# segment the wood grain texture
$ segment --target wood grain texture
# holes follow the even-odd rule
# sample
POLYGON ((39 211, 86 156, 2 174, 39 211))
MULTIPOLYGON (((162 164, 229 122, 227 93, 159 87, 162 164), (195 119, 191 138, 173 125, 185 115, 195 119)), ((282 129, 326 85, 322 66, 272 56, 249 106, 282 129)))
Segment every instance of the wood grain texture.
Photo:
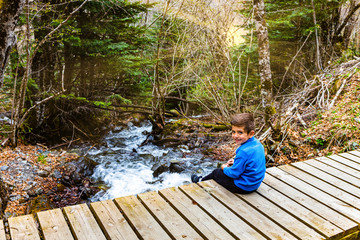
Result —
POLYGON ((351 220, 324 204, 296 189, 284 182, 268 174, 267 174, 265 178, 263 183, 268 185, 275 189, 281 193, 287 196, 296 202, 310 210, 318 215, 331 222, 340 228, 344 230, 346 235, 357 231, 358 225, 357 223, 351 220))
POLYGON ((186 238, 196 240, 205 239, 200 236, 188 222, 184 219, 156 192, 146 192, 148 193, 139 194, 138 197, 144 204, 148 210, 153 216, 155 218, 160 222, 163 227, 167 229, 175 239, 182 239, 186 238))
POLYGON ((159 191, 160 195, 169 202, 177 212, 183 216, 187 221, 193 225, 193 227, 197 229, 197 231, 201 232, 201 235, 206 237, 207 239, 212 240, 236 239, 233 237, 210 216, 199 207, 193 200, 189 198, 181 191, 177 188, 173 187, 159 191))
POLYGON ((128 240, 139 239, 126 220, 123 216, 120 211, 112 200, 105 200, 105 201, 90 203, 90 207, 104 232, 107 238, 111 239, 128 240))
POLYGON ((80 205, 68 206, 63 209, 65 214, 69 221, 71 229, 75 239, 82 240, 87 240, 91 239, 96 240, 104 240, 106 239, 90 210, 86 204, 78 204, 80 205))
POLYGON ((267 171, 273 176, 285 182, 295 188, 308 195, 309 196, 313 196, 318 201, 319 201, 349 218, 359 223, 360 219, 360 211, 356 209, 349 204, 313 186, 305 182, 306 178, 302 180, 284 171, 279 168, 272 168, 267 171))
POLYGON ((145 239, 152 240, 160 240, 171 239, 169 233, 165 231, 162 227, 153 217, 135 196, 129 196, 127 197, 123 197, 115 199, 115 202, 125 215, 127 219, 138 233, 140 235, 145 239))
POLYGON ((70 240, 74 239, 63 215, 61 210, 59 209, 55 209, 53 210, 38 212, 37 214, 41 229, 46 240, 70 240))
POLYGON ((249 205, 244 201, 218 184, 214 181, 213 180, 198 183, 203 187, 208 189, 209 193, 215 197, 219 201, 236 214, 246 221, 251 225, 259 229, 263 234, 272 239, 297 239, 294 235, 290 234, 290 232, 273 221, 249 205))
POLYGON ((260 234, 258 230, 250 226, 240 218, 215 199, 206 191, 195 184, 191 184, 189 185, 180 186, 180 189, 194 201, 194 204, 197 204, 217 221, 235 237, 241 237, 245 239, 264 239, 264 236, 260 234))
POLYGON ((8 221, 10 229, 10 232, 12 240, 40 240, 40 238, 37 227, 36 223, 33 216, 31 215, 26 215, 22 216, 10 218, 9 217, 8 221))

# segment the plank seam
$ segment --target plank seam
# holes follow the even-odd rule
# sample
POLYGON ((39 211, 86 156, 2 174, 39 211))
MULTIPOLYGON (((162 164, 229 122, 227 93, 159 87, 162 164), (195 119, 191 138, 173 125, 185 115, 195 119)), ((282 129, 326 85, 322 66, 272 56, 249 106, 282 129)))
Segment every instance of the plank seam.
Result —
MULTIPOLYGON (((233 210, 218 198, 210 192, 209 194, 220 203, 237 216, 241 219, 247 224, 253 228, 259 233, 263 236, 268 239, 271 239, 265 233, 260 230, 255 226, 249 222, 243 217, 235 211, 233 210)), ((277 225, 284 229, 287 232, 298 239, 300 239, 299 237, 295 235, 290 231, 286 228, 277 222, 270 218, 265 214, 258 209, 252 205, 248 203, 248 202, 241 198, 236 194, 232 193, 233 194, 237 197, 242 200, 246 203, 256 211, 263 215, 273 222, 277 225)), ((200 185, 200 187, 201 187, 206 191, 204 187, 200 185)))
POLYGON ((33 214, 35 222, 37 226, 39 233, 40 239, 45 239, 45 236, 39 220, 37 214, 33 214))
MULTIPOLYGON (((290 186, 311 198, 325 205, 338 213, 356 223, 358 223, 357 221, 346 215, 335 208, 326 204, 325 204, 312 196, 312 195, 306 193, 301 190, 302 189, 296 188, 296 187, 289 184, 281 179, 270 173, 267 173, 279 180, 290 186)), ((314 187, 319 190, 325 193, 326 194, 330 195, 326 192, 314 186, 313 185, 303 181, 303 180, 283 170, 278 168, 280 170, 285 172, 293 177, 302 181, 307 184, 308 184, 313 187, 314 187)), ((336 197, 331 195, 331 196, 342 202, 346 203, 346 204, 351 205, 349 204, 336 197)))
POLYGON ((177 239, 172 235, 172 234, 160 220, 151 210, 142 200, 137 194, 137 198, 139 201, 146 209, 155 220, 161 227, 170 237, 171 238, 175 240, 177 239))
POLYGON ((120 212, 126 220, 139 239, 144 240, 144 239, 141 235, 139 231, 137 230, 135 225, 134 224, 126 214, 121 208, 121 206, 117 203, 118 202, 114 200, 116 199, 111 200, 114 202, 116 207, 118 208, 120 212))
POLYGON ((98 216, 94 210, 91 204, 90 203, 89 207, 92 214, 94 216, 97 223, 100 227, 100 228, 107 239, 110 239, 110 236, 106 230, 104 224, 103 224, 98 216))
MULTIPOLYGON (((309 223, 303 220, 295 214, 283 207, 279 204, 262 194, 261 193, 257 193, 260 195, 277 206, 281 209, 301 222, 314 230, 325 237, 327 237, 326 235, 319 230, 315 228, 309 223)), ((318 216, 318 217, 323 219, 331 223, 335 226, 339 228, 344 231, 344 230, 335 224, 324 218, 315 212, 298 202, 291 198, 274 188, 271 185, 264 183, 261 184, 265 184, 271 188, 275 191, 276 191, 293 201, 318 216)), ((339 235, 335 235, 335 236, 330 237, 327 239, 331 239, 339 237, 339 235)), ((287 230, 286 227, 285 229, 287 230)))
MULTIPOLYGON (((352 158, 351 157, 359 158, 360 160, 360 157, 354 154, 351 153, 353 152, 346 152, 341 155, 339 154, 340 155, 336 155, 351 161, 352 162, 356 164, 359 164, 359 168, 360 166, 360 162, 356 160, 355 160, 352 158), (350 155, 352 156, 347 156, 350 155), (346 154, 348 155, 345 155, 346 154)), ((360 170, 356 168, 354 168, 357 170, 360 170)), ((329 157, 332 156, 331 154, 329 157)))
POLYGON ((211 218, 217 223, 227 232, 233 237, 238 240, 239 240, 239 237, 237 236, 231 231, 215 217, 202 206, 197 202, 188 194, 183 189, 179 188, 178 189, 182 192, 195 203, 196 203, 198 207, 199 205, 199 209, 200 208, 211 218))
POLYGON ((159 191, 158 192, 158 193, 172 208, 187 222, 199 235, 205 239, 208 239, 190 220, 191 219, 189 219, 170 201, 159 191))
MULTIPOLYGON (((308 174, 328 184, 341 190, 358 198, 358 196, 350 191, 348 191, 345 189, 341 188, 335 184, 334 184, 323 179, 313 174, 306 171, 295 165, 291 164, 291 166, 308 174)), ((359 187, 349 182, 344 179, 340 178, 339 177, 324 170, 316 166, 310 164, 306 162, 303 163, 318 170, 324 172, 324 173, 336 178, 354 187, 359 187)), ((325 162, 321 162, 323 163, 331 167, 333 167, 330 165, 325 163, 325 162)), ((309 184, 315 187, 317 187, 311 184, 309 184)), ((334 168, 338 170, 340 169, 334 168)), ((345 173, 347 172, 342 171, 345 173)))
MULTIPOLYGON (((340 164, 352 169, 359 171, 359 169, 353 167, 348 165, 347 164, 342 162, 335 158, 332 158, 331 156, 327 157, 331 160, 332 160, 340 164)), ((359 179, 359 177, 353 175, 341 169, 335 167, 331 165, 324 161, 320 161, 323 163, 334 168, 351 176, 355 178, 359 179)), ((338 156, 347 160, 351 161, 352 160, 345 157, 337 155, 338 156)), ((318 158, 317 159, 318 161, 318 158)))

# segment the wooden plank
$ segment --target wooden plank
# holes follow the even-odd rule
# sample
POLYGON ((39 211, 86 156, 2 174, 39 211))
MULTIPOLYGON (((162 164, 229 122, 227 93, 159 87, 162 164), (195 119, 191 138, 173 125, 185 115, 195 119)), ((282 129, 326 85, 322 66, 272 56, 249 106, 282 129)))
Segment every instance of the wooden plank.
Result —
POLYGON ((6 240, 6 236, 4 226, 4 224, 2 220, 0 222, 0 240, 6 240))
POLYGON ((93 212, 95 217, 104 233, 108 239, 131 240, 135 239, 139 239, 126 220, 123 216, 120 211, 112 200, 106 200, 99 202, 94 202, 90 204, 90 208, 93 212))
POLYGON ((63 215, 61 210, 59 209, 52 209, 54 210, 50 210, 36 213, 45 239, 58 240, 65 240, 70 239, 68 240, 74 239, 69 228, 63 215))
MULTIPOLYGON (((359 188, 360 184, 360 179, 355 177, 352 175, 348 174, 348 172, 345 172, 349 167, 346 166, 339 163, 337 163, 343 166, 336 166, 336 168, 331 165, 331 164, 335 165, 337 164, 333 163, 334 160, 319 158, 315 159, 317 160, 310 160, 306 161, 306 163, 330 174, 359 188)), ((349 172, 353 171, 357 171, 355 170, 350 168, 349 172)))
POLYGON ((97 240, 104 240, 106 239, 90 210, 86 204, 81 204, 65 207, 63 208, 64 212, 70 223, 70 226, 74 237, 78 240, 90 240, 88 239, 97 240))
POLYGON ((359 214, 359 218, 358 219, 360 223, 360 213, 359 209, 360 203, 360 198, 354 196, 344 191, 343 190, 332 185, 301 170, 300 170, 302 165, 306 165, 305 163, 301 164, 300 162, 299 164, 297 164, 298 168, 288 165, 281 166, 280 169, 284 170, 285 171, 298 178, 302 179, 302 181, 307 182, 307 183, 340 200, 347 204, 348 208, 354 208, 354 210, 353 211, 358 213, 359 214))
POLYGON ((138 198, 142 201, 145 206, 158 221, 161 222, 162 226, 168 230, 175 239, 182 239, 184 238, 198 240, 204 238, 197 233, 173 208, 156 192, 149 192, 143 193, 138 195, 138 198))
POLYGON ((291 199, 276 190, 263 183, 257 191, 258 193, 274 203, 284 210, 309 226, 315 229, 320 233, 325 236, 329 239, 335 239, 343 237, 343 230, 327 220, 318 215, 291 199))
MULTIPOLYGON (((359 164, 360 164, 360 154, 358 157, 355 153, 354 155, 353 152, 346 152, 348 153, 343 153, 337 154, 340 156, 346 158, 359 164)), ((358 167, 359 169, 360 167, 360 166, 358 167)), ((354 152, 356 152, 355 150, 354 152)))
MULTIPOLYGON (((289 233, 286 229, 277 224, 272 220, 265 216, 232 193, 227 190, 223 187, 214 181, 210 180, 210 181, 201 182, 198 184, 207 189, 209 189, 210 194, 214 196, 219 201, 222 203, 243 219, 247 221, 250 225, 256 227, 268 237, 271 239, 289 239, 287 240, 298 239, 289 233)), ((343 231, 338 228, 341 232, 343 231)), ((332 226, 336 228, 333 224, 332 226)))
POLYGON ((337 155, 332 155, 327 157, 349 167, 353 168, 354 171, 358 171, 358 173, 356 173, 360 175, 360 164, 356 162, 350 160, 344 157, 337 155))
POLYGON ((225 228, 237 239, 241 238, 244 239, 265 239, 258 231, 251 227, 247 224, 240 218, 224 206, 204 190, 195 184, 191 184, 185 185, 179 187, 182 191, 194 201, 194 205, 195 203, 210 215, 220 224, 225 228))
POLYGON ((146 209, 135 196, 129 196, 127 197, 123 197, 115 199, 114 201, 123 212, 128 221, 136 231, 138 235, 141 235, 143 239, 151 240, 155 240, 172 239, 169 235, 159 224, 146 209))
POLYGON ((308 196, 296 189, 282 181, 268 174, 267 173, 263 182, 264 183, 270 186, 288 197, 292 199, 301 205, 307 208, 313 212, 326 219, 345 231, 344 234, 348 235, 358 230, 358 224, 342 215, 324 204, 309 196, 308 196))
POLYGON ((307 161, 303 162, 300 162, 294 163, 291 165, 297 167, 300 169, 322 180, 351 194, 355 196, 360 196, 360 188, 357 187, 347 182, 342 179, 335 176, 329 174, 325 171, 321 171, 323 170, 321 168, 317 168, 314 166, 307 164, 307 161))
POLYGON ((349 153, 355 156, 360 157, 360 151, 358 150, 354 150, 356 151, 350 151, 349 153))
POLYGON ((324 239, 324 236, 320 234, 316 231, 297 219, 292 215, 282 209, 273 203, 256 192, 249 194, 235 194, 242 199, 246 201, 248 204, 257 209, 263 214, 272 220, 279 224, 284 228, 289 230, 292 234, 296 235, 299 239, 324 239))
POLYGON ((40 240, 40 238, 37 227, 36 223, 33 216, 31 215, 25 215, 23 216, 16 217, 10 218, 8 220, 10 231, 11 239, 14 240, 40 240))
POLYGON ((174 208, 178 212, 200 232, 209 240, 235 239, 226 231, 196 204, 181 191, 177 188, 174 187, 165 189, 159 191, 159 194, 169 202, 174 208))
POLYGON ((359 223, 360 221, 360 211, 354 208, 350 205, 317 188, 284 171, 279 168, 271 168, 266 171, 278 179, 280 179, 293 187, 310 196, 314 197, 319 201, 325 204, 349 218, 359 223))

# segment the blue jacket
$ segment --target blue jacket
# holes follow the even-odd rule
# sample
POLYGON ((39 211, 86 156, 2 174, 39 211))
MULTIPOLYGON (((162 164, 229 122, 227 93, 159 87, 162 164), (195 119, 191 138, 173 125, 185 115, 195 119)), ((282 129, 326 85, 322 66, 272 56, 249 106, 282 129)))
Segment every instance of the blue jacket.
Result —
POLYGON ((234 178, 235 185, 244 190, 249 191, 253 191, 257 189, 260 185, 265 176, 266 167, 265 164, 265 157, 264 148, 260 141, 254 137, 252 137, 236 149, 236 155, 234 159, 234 164, 230 167, 225 167, 224 172, 228 177, 234 178))

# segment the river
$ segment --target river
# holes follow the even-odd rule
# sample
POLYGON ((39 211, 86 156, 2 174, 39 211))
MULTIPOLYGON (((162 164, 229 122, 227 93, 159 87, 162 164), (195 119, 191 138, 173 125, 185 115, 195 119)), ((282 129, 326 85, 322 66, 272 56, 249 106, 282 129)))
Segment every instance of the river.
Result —
POLYGON ((204 175, 212 171, 217 166, 217 162, 207 158, 193 150, 188 150, 187 146, 179 146, 175 148, 165 148, 151 144, 152 143, 141 146, 153 128, 149 122, 144 122, 139 126, 135 126, 131 123, 125 128, 120 131, 110 132, 104 138, 104 146, 92 149, 88 154, 90 158, 98 163, 91 178, 97 181, 104 182, 108 188, 107 190, 102 190, 92 197, 90 201, 96 201, 116 198, 123 196, 133 195, 148 191, 152 191, 174 186, 190 183, 190 177, 192 173, 199 172, 204 175), (157 176, 154 176, 153 166, 158 162, 163 163, 174 163, 182 168, 182 172, 174 172, 166 171, 157 176))

